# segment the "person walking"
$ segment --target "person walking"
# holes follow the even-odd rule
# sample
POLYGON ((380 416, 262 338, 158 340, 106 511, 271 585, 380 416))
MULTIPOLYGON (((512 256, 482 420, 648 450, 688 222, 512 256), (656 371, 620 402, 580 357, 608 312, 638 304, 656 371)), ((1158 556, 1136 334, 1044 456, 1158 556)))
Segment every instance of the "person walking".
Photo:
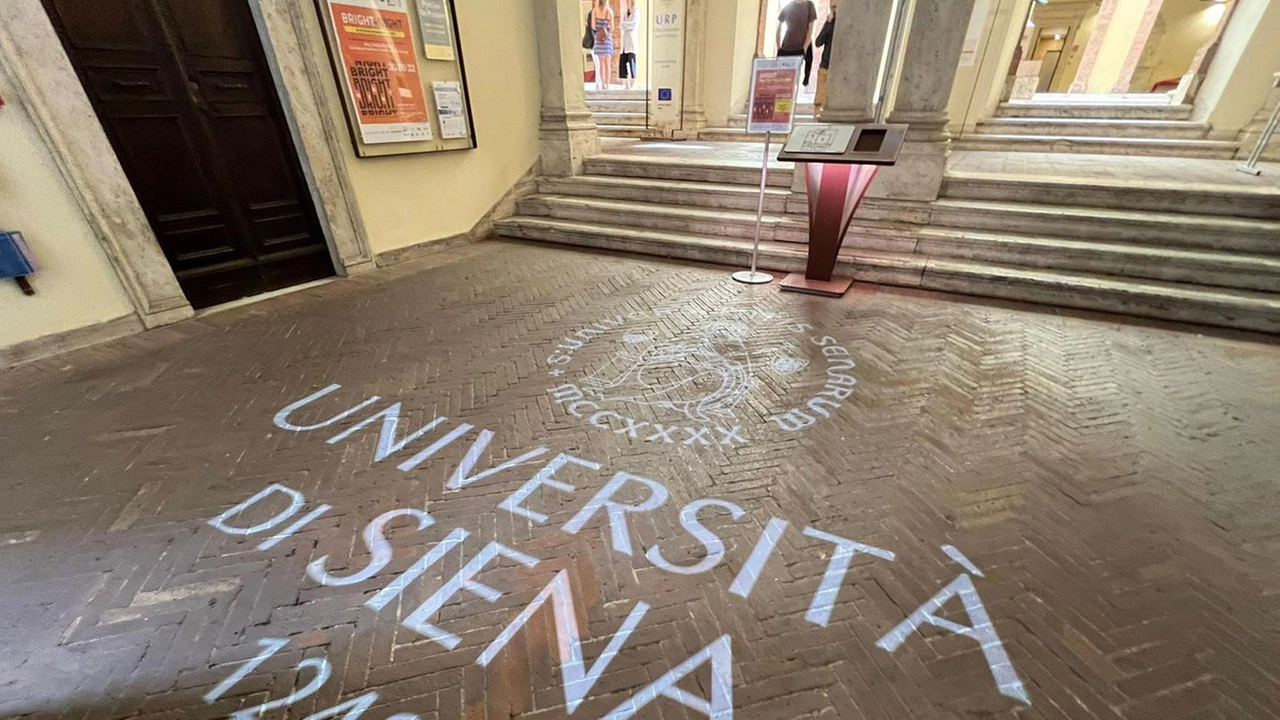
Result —
POLYGON ((623 80, 625 88, 629 90, 633 88, 637 73, 637 58, 638 36, 640 19, 636 10, 636 0, 624 0, 624 11, 620 23, 622 34, 622 44, 619 62, 619 78, 623 80))
POLYGON ((597 0, 590 14, 591 25, 595 33, 595 43, 592 50, 596 71, 597 90, 608 90, 611 84, 613 65, 613 57, 615 53, 613 37, 614 15, 613 11, 608 5, 608 0, 597 0))
POLYGON ((812 45, 813 31, 818 16, 816 6, 812 0, 791 0, 780 12, 778 19, 779 23, 777 34, 778 57, 795 56, 805 58, 804 78, 802 85, 807 86, 809 82, 812 63, 812 45))
POLYGON ((838 0, 830 0, 829 15, 818 35, 815 44, 823 50, 819 68, 815 101, 815 110, 820 113, 826 102, 828 78, 833 45, 838 0))

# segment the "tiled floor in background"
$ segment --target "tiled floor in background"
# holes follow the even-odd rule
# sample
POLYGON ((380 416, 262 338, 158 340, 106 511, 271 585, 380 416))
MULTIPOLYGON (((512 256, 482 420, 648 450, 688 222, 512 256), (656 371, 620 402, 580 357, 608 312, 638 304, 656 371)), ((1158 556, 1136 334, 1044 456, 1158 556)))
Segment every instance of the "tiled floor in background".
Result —
POLYGON ((839 302, 732 284, 724 269, 491 241, 0 373, 0 631, 0 716, 214 718, 276 702, 268 717, 562 718, 698 718, 719 707, 717 718, 1277 718, 1280 588, 1280 348, 1249 337, 1230 338, 861 286, 839 302), (273 485, 280 486, 244 512, 227 511, 273 485))

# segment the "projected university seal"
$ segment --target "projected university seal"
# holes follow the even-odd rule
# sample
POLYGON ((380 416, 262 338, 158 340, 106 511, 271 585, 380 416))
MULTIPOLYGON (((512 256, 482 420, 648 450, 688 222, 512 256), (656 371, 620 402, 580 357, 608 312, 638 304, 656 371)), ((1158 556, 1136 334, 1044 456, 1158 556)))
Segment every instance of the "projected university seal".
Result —
POLYGON ((819 335, 813 326, 770 310, 731 308, 692 320, 677 307, 633 311, 604 318, 561 339, 547 358, 548 375, 560 383, 549 389, 554 401, 564 412, 597 428, 643 442, 687 446, 741 446, 766 435, 799 432, 836 412, 853 393, 855 361, 835 337, 819 335))

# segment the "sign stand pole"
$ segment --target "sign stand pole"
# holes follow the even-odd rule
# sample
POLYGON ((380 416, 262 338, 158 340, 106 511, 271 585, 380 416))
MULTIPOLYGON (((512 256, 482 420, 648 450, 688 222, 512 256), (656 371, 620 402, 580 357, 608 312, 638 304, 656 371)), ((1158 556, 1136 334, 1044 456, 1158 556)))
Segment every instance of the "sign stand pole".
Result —
POLYGON ((771 143, 771 131, 766 131, 765 135, 764 156, 761 177, 761 182, 754 242, 751 258, 751 271, 740 271, 733 273, 732 278, 736 281, 748 284, 765 284, 773 281, 774 277, 769 274, 757 271, 757 263, 768 175, 769 154, 771 143))

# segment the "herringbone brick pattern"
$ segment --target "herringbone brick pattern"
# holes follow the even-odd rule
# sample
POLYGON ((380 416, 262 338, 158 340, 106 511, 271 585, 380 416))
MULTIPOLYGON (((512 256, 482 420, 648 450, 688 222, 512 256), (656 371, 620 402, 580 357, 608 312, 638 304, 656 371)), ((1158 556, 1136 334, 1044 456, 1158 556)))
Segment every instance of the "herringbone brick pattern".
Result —
MULTIPOLYGON (((369 277, 348 280, 0 373, 0 716, 26 718, 218 718, 299 691, 304 697, 263 717, 361 717, 357 705, 323 711, 375 691, 365 720, 412 712, 422 718, 567 718, 556 622, 547 606, 484 667, 476 659, 556 575, 567 570, 587 670, 641 600, 650 608, 571 716, 602 718, 724 634, 732 641, 732 714, 739 718, 1280 718, 1280 565, 1280 348, 1247 338, 1226 338, 861 287, 839 302, 732 284, 725 270, 488 241, 369 277), (976 641, 927 623, 890 653, 876 643, 960 575, 970 576, 1030 704, 1000 690, 976 641), (262 535, 230 536, 207 522, 275 482, 332 508, 265 551, 262 535), (662 483, 671 496, 654 511, 627 515, 633 555, 622 554, 604 512, 574 535, 563 528, 614 473, 625 471, 662 483), (491 540, 539 559, 533 568, 499 558, 478 577, 501 594, 494 604, 464 589, 427 619, 461 639, 449 650, 403 622, 491 540), (475 473, 545 445, 548 455, 455 488, 447 487, 477 430, 409 470, 396 466, 461 423, 494 433, 475 473), (619 357, 638 364, 610 390, 625 398, 631 379, 669 388, 655 402, 592 398, 611 415, 575 411, 553 389, 585 383, 619 357), (378 515, 399 508, 426 509, 436 524, 422 530, 407 516, 386 525, 393 558, 367 581, 325 586, 307 575, 316 559, 333 575, 351 575, 371 562, 360 533, 378 515), (724 559, 703 574, 668 573, 645 556, 655 546, 669 563, 690 567, 710 552, 681 525, 680 508, 703 497, 733 502, 743 515, 708 507, 697 516, 723 543, 724 559), (835 548, 805 531, 808 527, 892 552, 893 560, 857 551, 823 625, 808 618, 835 548), (523 505, 550 518, 544 525, 498 507, 558 452, 600 464, 557 471, 576 491, 537 490, 523 505), (379 461, 379 420, 332 443, 328 440, 394 402, 403 404, 396 440, 442 415, 449 420, 379 461), (457 528, 470 535, 380 612, 364 604, 457 528), (850 352, 856 384, 837 408, 811 403, 828 376, 831 343, 850 352), (748 597, 730 592, 772 517, 787 523, 748 597), (317 424, 375 394, 382 399, 320 430, 292 432, 272 421, 281 408, 337 383, 342 387, 289 416, 296 425, 317 424), (203 698, 259 652, 267 637, 289 641, 209 704, 203 698), (715 395, 706 379, 746 368, 735 396, 715 395), (673 396, 701 396, 706 436, 673 396), (798 408, 815 422, 793 433, 772 418, 798 408), (323 660, 332 671, 317 692, 305 693, 323 660), (942 547, 955 545, 976 567, 969 571, 942 547)), ((667 696, 640 706, 635 718, 706 717, 667 696)), ((715 694, 710 662, 678 683, 695 701, 715 694)), ((965 627, 977 623, 957 598, 935 613, 965 627)))

